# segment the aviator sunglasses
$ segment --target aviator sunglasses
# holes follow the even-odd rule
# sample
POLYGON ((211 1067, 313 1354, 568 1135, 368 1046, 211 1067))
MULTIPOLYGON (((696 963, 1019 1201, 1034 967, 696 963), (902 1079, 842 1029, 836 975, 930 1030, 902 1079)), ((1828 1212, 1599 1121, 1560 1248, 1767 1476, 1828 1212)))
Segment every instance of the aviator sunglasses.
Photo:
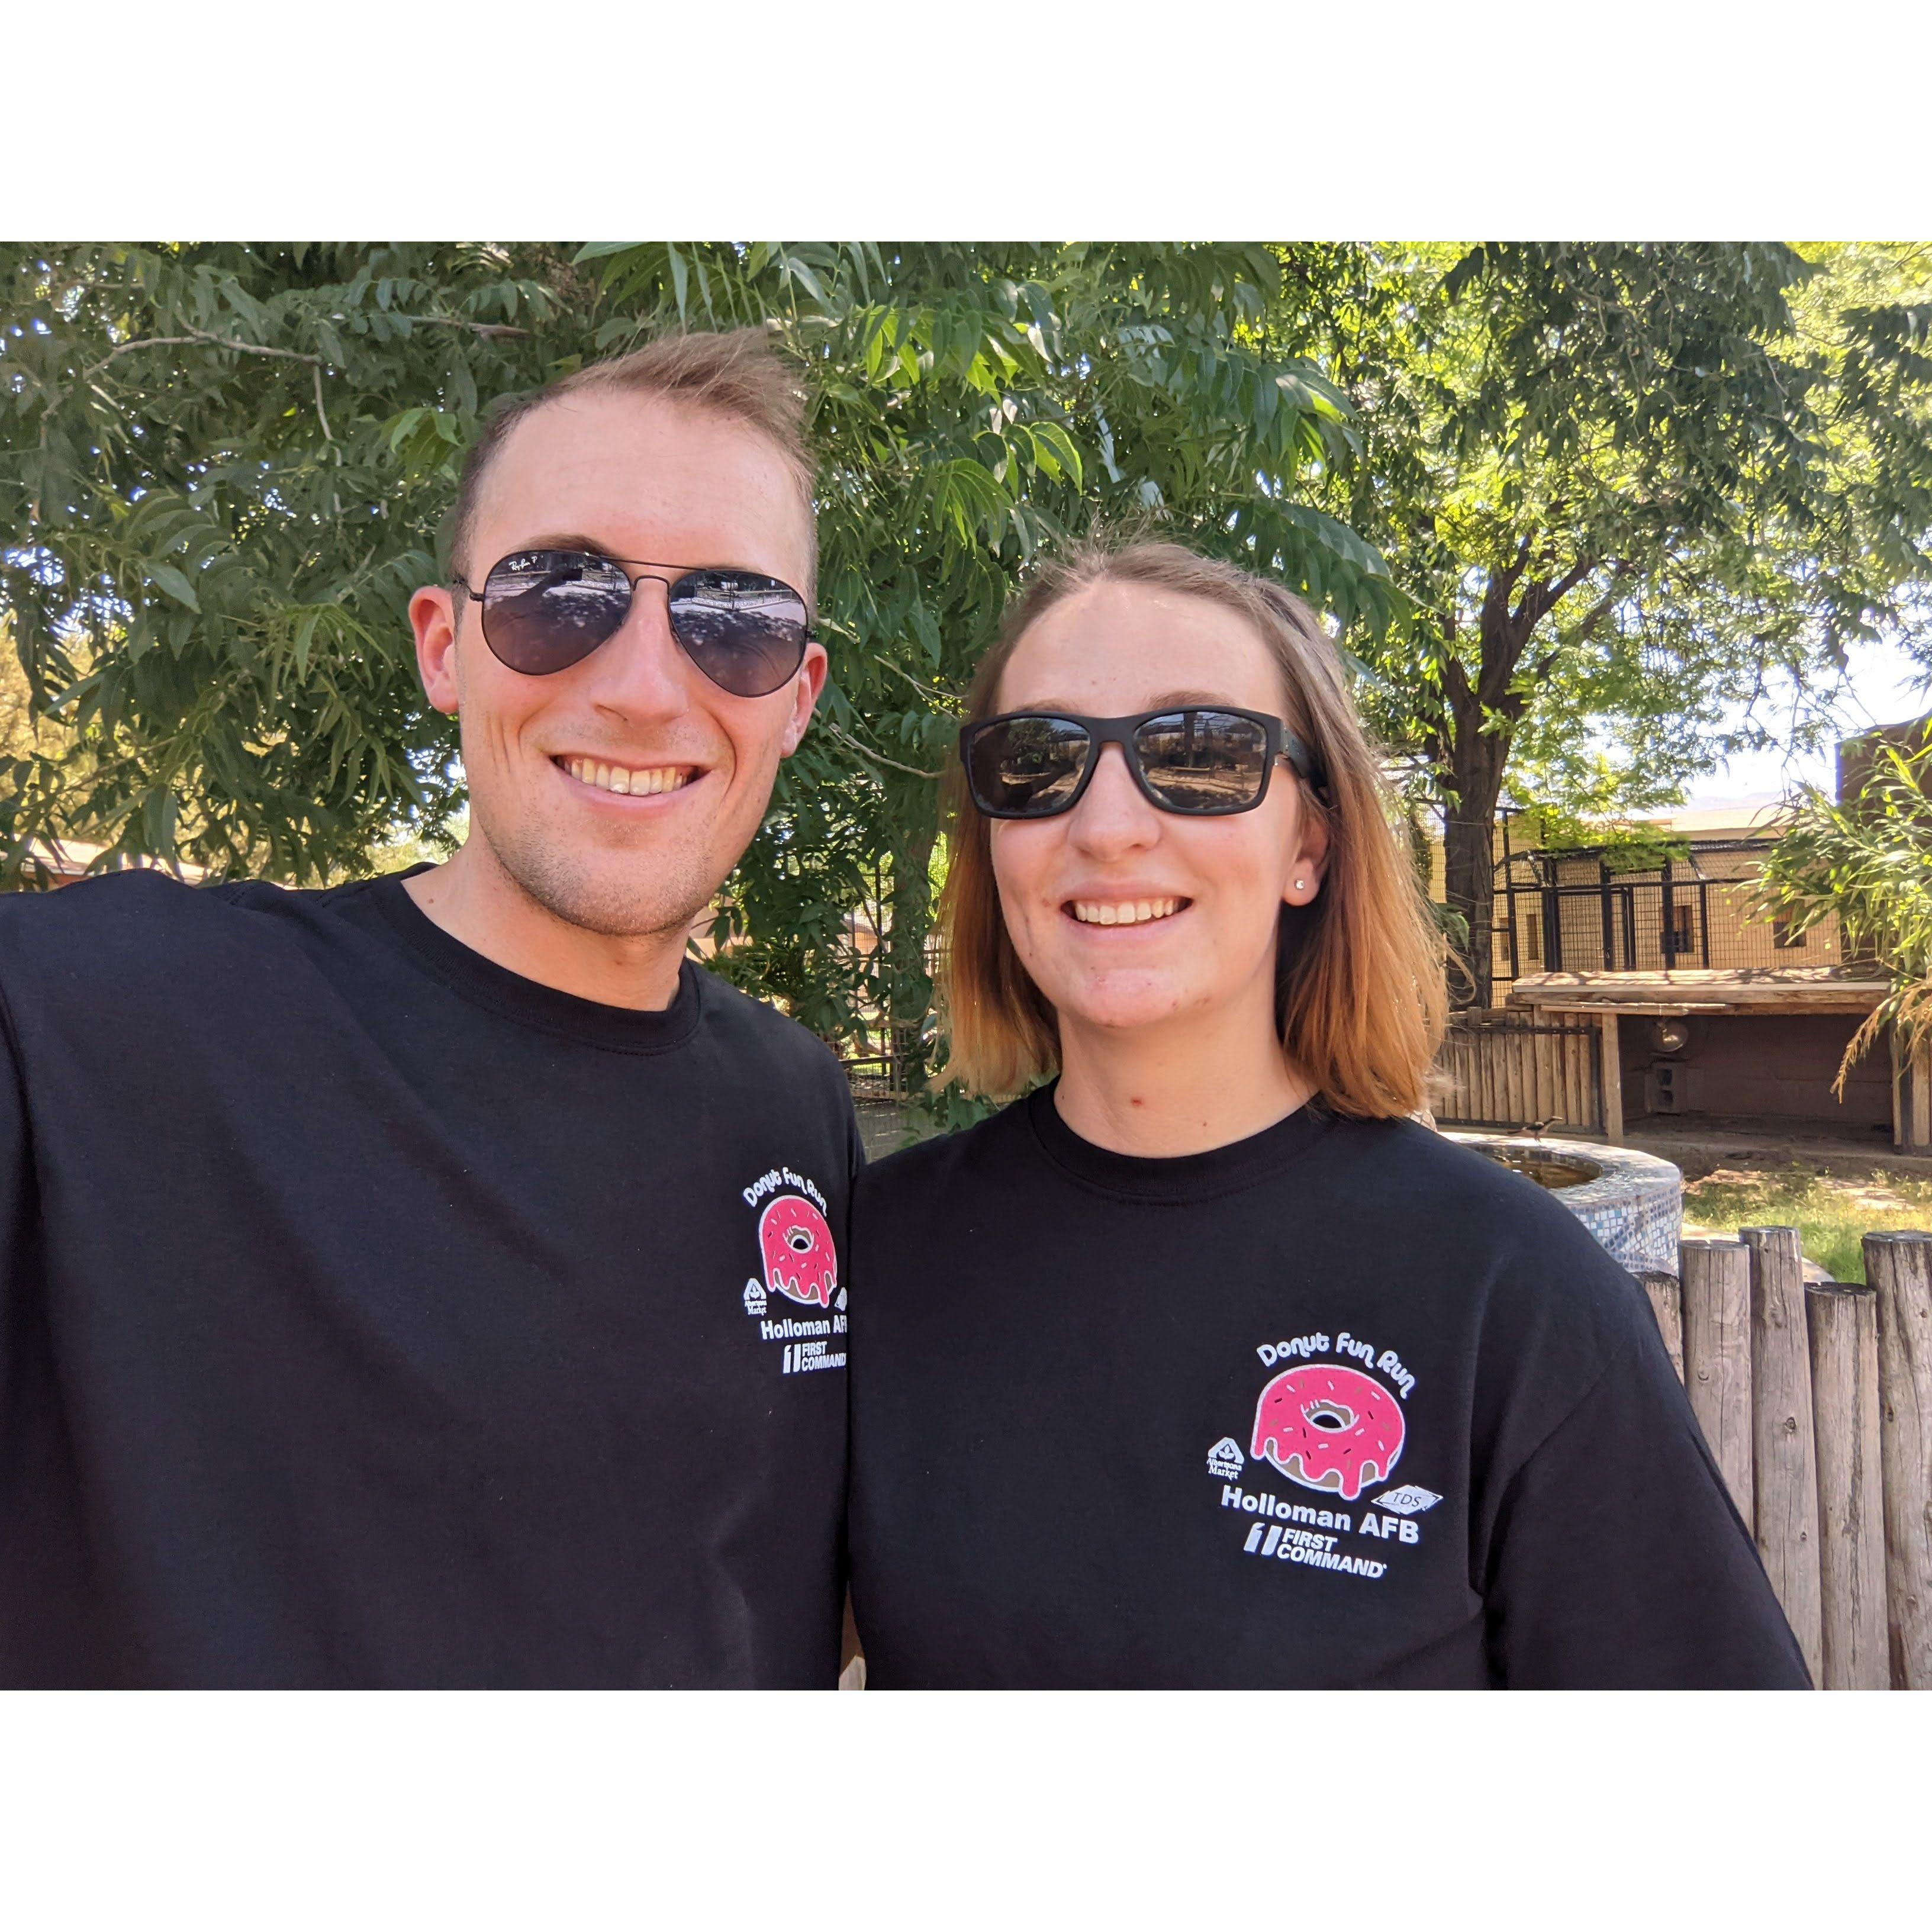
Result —
POLYGON ((1002 715, 963 728, 959 747, 971 796, 979 812, 992 818, 1022 820, 1048 818, 1071 810, 1088 788, 1106 745, 1118 744, 1139 790, 1157 809, 1187 815, 1226 815, 1253 809, 1262 802, 1275 764, 1286 762, 1322 796, 1323 784, 1307 748, 1274 716, 1225 706, 1184 706, 1116 718, 1030 712, 1002 715))
POLYGON ((671 635, 688 657, 711 682, 734 695, 755 698, 777 691, 797 673, 813 633, 805 600, 794 588, 776 578, 746 570, 707 567, 671 574, 669 567, 575 550, 535 549, 510 553, 491 567, 479 592, 458 575, 453 586, 480 605, 483 635, 493 654, 508 668, 529 676, 551 675, 578 663, 616 634, 629 616, 639 584, 646 579, 666 585, 671 635))

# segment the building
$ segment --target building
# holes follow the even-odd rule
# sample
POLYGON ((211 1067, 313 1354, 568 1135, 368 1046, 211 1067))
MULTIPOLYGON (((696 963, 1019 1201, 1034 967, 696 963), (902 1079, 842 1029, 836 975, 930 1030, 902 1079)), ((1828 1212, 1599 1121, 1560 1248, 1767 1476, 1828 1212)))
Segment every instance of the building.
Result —
MULTIPOLYGON (((1643 823, 1672 842, 1669 854, 1634 865, 1627 844, 1556 851, 1520 845, 1505 823, 1498 828, 1492 1014, 1463 1017, 1445 1059, 1455 1088, 1438 1111, 1443 1118, 1520 1126, 1547 1120, 1617 1141, 1637 1124, 1754 1124, 1867 1148, 1932 1153, 1932 1067, 1903 1064, 1889 1039, 1855 1066, 1840 1095, 1832 1089, 1849 1042, 1891 988, 1873 963, 1847 958, 1834 916, 1801 934, 1755 904, 1757 880, 1789 811, 1786 807, 1678 813, 1643 823)), ((1853 790, 1870 756, 1865 739, 1840 746, 1840 796, 1853 790)), ((1866 735, 1900 742, 1918 736, 1928 720, 1866 735)))

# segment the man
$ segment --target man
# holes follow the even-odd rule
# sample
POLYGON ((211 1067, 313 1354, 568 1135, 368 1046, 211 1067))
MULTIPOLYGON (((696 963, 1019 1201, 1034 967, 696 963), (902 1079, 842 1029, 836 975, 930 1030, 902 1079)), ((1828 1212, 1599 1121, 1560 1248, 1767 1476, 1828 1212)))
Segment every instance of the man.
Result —
POLYGON ((470 458, 456 506, 452 583, 418 591, 410 610, 429 700, 458 718, 472 806, 469 842, 445 866, 315 893, 244 884, 202 890, 133 871, 0 905, 0 1684, 20 1684, 830 1685, 838 1668, 844 1408, 842 1225, 860 1144, 843 1078, 821 1045, 686 959, 686 934, 759 826, 779 760, 800 743, 826 670, 807 624, 816 545, 798 397, 757 335, 678 338, 566 379, 497 418, 470 458))

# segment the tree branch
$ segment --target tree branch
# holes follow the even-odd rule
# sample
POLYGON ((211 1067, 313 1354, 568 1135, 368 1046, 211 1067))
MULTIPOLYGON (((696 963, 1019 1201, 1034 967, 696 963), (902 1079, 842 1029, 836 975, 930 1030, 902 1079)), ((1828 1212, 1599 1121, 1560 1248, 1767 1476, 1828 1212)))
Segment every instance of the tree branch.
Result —
POLYGON ((822 720, 824 728, 856 752, 874 763, 923 779, 937 779, 943 775, 940 772, 922 770, 904 764, 872 750, 829 719, 822 720))
POLYGON ((323 358, 314 355, 261 345, 237 342, 206 331, 191 331, 184 335, 142 338, 118 344, 105 357, 83 372, 82 380, 89 380, 105 369, 121 355, 133 350, 162 346, 201 345, 215 346, 238 352, 303 362, 321 368, 323 358))
POLYGON ((952 707, 956 716, 957 700, 923 684, 911 674, 880 654, 873 653, 874 661, 885 668, 893 672, 909 683, 918 694, 938 710, 952 707))
POLYGON ((1598 566, 1598 560, 1590 559, 1580 561, 1551 586, 1546 608, 1552 608, 1598 566))
MULTIPOLYGON (((324 439, 332 445, 335 442, 326 412, 321 382, 326 361, 320 356, 262 345, 234 341, 209 332, 195 330, 182 335, 142 338, 116 345, 104 358, 82 372, 81 381, 92 387, 93 380, 121 355, 133 350, 165 346, 214 346, 237 352, 310 364, 314 372, 315 401, 324 439)), ((58 394, 49 403, 43 419, 50 418, 61 400, 58 394)), ((497 333, 497 325, 472 325, 480 329, 497 333)), ((506 332, 521 334, 524 331, 513 330, 506 332)))
POLYGON ((1584 559, 1553 583, 1532 584, 1525 592, 1515 611, 1510 614, 1513 629, 1525 645, 1538 623, 1573 589, 1598 566, 1599 559, 1584 559))
MULTIPOLYGON (((1602 598, 1578 623, 1573 634, 1573 641, 1588 638, 1618 601, 1622 586, 1631 573, 1630 566, 1621 560, 1613 564, 1610 584, 1602 598)), ((1541 662, 1545 666, 1556 654, 1556 646, 1541 662)))
POLYGON ((312 369, 316 405, 321 428, 326 440, 333 445, 335 440, 331 431, 324 405, 322 385, 322 368, 319 359, 312 369))
POLYGON ((459 317, 405 315, 400 319, 423 326, 445 326, 461 329, 487 339, 504 338, 527 338, 531 332, 525 328, 509 325, 479 322, 459 317))

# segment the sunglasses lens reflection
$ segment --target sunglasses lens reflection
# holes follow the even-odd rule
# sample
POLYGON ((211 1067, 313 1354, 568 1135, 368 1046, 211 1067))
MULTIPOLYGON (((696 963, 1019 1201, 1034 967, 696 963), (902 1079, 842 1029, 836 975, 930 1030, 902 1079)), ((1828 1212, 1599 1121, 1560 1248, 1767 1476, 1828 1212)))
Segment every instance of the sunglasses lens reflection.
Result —
POLYGON ((1136 730, 1135 746, 1146 783, 1163 804, 1178 812, 1211 814, 1244 808, 1257 799, 1268 770, 1268 742, 1265 728, 1250 718, 1213 709, 1190 708, 1150 720, 1136 730))
POLYGON ((761 697, 777 690, 798 672, 808 638, 808 619, 802 598, 782 581, 754 573, 704 570, 680 578, 670 590, 669 611, 672 632, 682 648, 710 680, 725 691, 744 697, 761 697))
POLYGON ((1089 754, 1090 740, 1084 729, 1069 720, 1045 717, 1023 717, 1001 721, 971 737, 968 752, 968 777, 975 799, 987 812, 1010 815, 1045 816, 1066 808, 1077 788, 1089 754))
POLYGON ((484 584, 482 602, 484 637, 494 655, 508 668, 528 675, 552 674, 580 662, 620 629, 629 611, 632 593, 628 578, 614 562, 584 553, 535 550, 511 554, 493 567, 484 584))

